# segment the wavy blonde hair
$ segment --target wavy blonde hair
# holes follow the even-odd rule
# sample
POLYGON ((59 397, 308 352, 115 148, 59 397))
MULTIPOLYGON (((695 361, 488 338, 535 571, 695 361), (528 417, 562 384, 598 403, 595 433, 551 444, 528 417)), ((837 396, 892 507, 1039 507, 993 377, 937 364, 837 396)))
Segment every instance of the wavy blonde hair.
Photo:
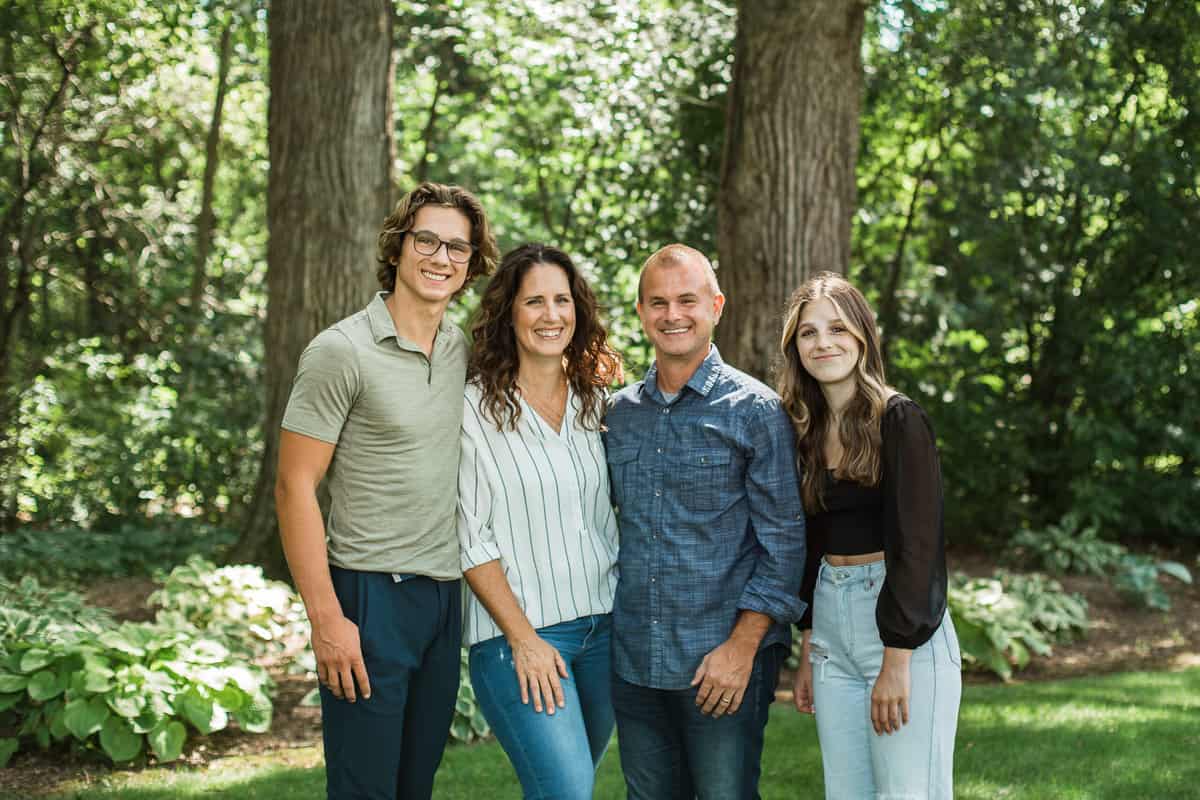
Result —
POLYGON ((780 344, 782 359, 778 372, 778 391, 795 430, 798 463, 802 472, 802 499, 809 512, 825 508, 822 494, 825 470, 832 468, 836 478, 851 480, 867 486, 878 485, 881 469, 881 423, 891 389, 887 384, 874 313, 861 292, 839 275, 821 271, 803 284, 792 295, 788 305, 780 344), (826 464, 824 443, 833 420, 819 384, 802 365, 796 343, 797 332, 803 310, 807 304, 828 298, 861 348, 855 371, 857 390, 844 411, 837 432, 843 447, 843 456, 838 464, 826 464))

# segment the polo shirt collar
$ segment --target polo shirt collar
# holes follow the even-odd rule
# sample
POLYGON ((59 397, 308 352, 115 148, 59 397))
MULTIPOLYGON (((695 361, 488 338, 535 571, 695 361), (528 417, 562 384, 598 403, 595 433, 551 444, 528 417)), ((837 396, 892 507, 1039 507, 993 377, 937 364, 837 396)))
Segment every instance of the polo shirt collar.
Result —
MULTIPOLYGON (((399 336, 389 310, 385 302, 390 293, 381 291, 376 293, 366 309, 367 316, 374 341, 378 343, 390 338, 395 339, 398 344, 410 347, 414 346, 411 342, 399 336)), ((435 343, 435 348, 446 339, 440 334, 447 334, 454 327, 444 314, 439 324, 439 334, 435 343)))
MULTIPOLYGON (((719 367, 724 364, 716 345, 710 343, 710 348, 708 354, 686 383, 685 387, 690 388, 699 395, 706 397, 715 385, 719 376, 719 367)), ((654 362, 648 370, 643 383, 643 388, 647 391, 660 403, 666 403, 657 381, 657 362, 654 362)))

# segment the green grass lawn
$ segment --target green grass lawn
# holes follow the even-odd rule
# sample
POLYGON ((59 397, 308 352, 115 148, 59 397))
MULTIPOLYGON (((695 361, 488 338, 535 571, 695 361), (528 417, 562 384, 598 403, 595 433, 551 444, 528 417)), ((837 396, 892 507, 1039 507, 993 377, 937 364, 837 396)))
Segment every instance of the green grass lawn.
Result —
MULTIPOLYGON (((1138 673, 1047 683, 967 687, 960 719, 956 758, 956 797, 968 800, 1004 798, 1052 798, 1056 800, 1117 800, 1191 798, 1200 797, 1200 668, 1178 673, 1138 673)), ((54 795, 61 800, 165 800, 177 798, 223 798, 227 800, 324 798, 319 750, 309 748, 266 756, 226 759, 201 771, 161 768, 112 775, 105 786, 70 790, 54 795)), ((814 722, 787 707, 776 705, 768 729, 761 794, 765 800, 822 797, 822 781, 814 722)), ((517 781, 500 747, 493 744, 449 748, 434 791, 437 800, 505 800, 521 797, 517 781)), ((601 768, 596 798, 622 798, 624 794, 615 743, 601 768)))

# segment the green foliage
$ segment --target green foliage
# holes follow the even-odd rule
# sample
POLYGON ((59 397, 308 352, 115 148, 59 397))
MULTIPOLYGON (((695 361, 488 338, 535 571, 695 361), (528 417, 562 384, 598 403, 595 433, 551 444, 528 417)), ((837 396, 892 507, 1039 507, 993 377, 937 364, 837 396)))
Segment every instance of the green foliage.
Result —
POLYGON ((1079 594, 1066 594, 1058 582, 1036 573, 1024 575, 997 570, 993 578, 970 578, 956 573, 950 581, 948 603, 958 636, 965 664, 969 667, 990 670, 1007 681, 1018 670, 1027 665, 1033 653, 1044 656, 1051 655, 1053 643, 1067 641, 1086 630, 1088 625, 1086 601, 1079 594))
POLYGON ((1178 562, 1166 560, 1158 561, 1148 556, 1139 554, 1126 554, 1116 567, 1113 576, 1113 583, 1121 594, 1132 602, 1143 607, 1166 611, 1170 610, 1171 602, 1159 579, 1160 574, 1172 577, 1188 585, 1192 584, 1192 575, 1186 566, 1178 562))
POLYGON ((268 730, 271 718, 270 681, 264 670, 231 654, 222 643, 160 623, 114 624, 107 615, 83 607, 82 598, 68 591, 44 589, 29 577, 16 587, 21 593, 6 593, 0 613, 0 727, 15 729, 17 738, 0 742, 0 756, 29 740, 44 750, 63 741, 83 750, 98 750, 115 762, 129 762, 150 751, 160 762, 178 759, 191 729, 204 735, 226 727, 232 717, 244 731, 257 732, 268 730))
POLYGON ((180 628, 192 626, 205 636, 216 638, 240 655, 256 659, 265 655, 279 656, 289 647, 303 646, 309 639, 310 631, 302 601, 287 583, 265 579, 261 567, 249 565, 219 567, 199 556, 192 556, 186 563, 175 568, 163 580, 162 588, 154 592, 148 600, 149 605, 160 608, 157 617, 159 623, 180 628))
POLYGON ((455 707, 455 711, 450 731, 452 740, 464 744, 488 738, 491 731, 475 696, 470 679, 467 648, 463 648, 460 659, 460 684, 455 707))
POLYGON ((0 537, 0 574, 11 576, 32 575, 61 582, 106 577, 150 576, 158 571, 183 561, 192 554, 214 557, 235 540, 234 532, 197 520, 162 515, 149 524, 122 523, 113 531, 103 531, 72 528, 42 530, 26 527, 0 537))
POLYGON ((1191 585, 1192 575, 1184 564, 1167 560, 1157 560, 1147 555, 1132 553, 1121 544, 1100 540, 1096 523, 1081 528, 1079 517, 1069 513, 1058 523, 1037 531, 1023 530, 1014 537, 1012 552, 1018 559, 1056 574, 1075 572, 1109 578, 1121 595, 1131 602, 1142 607, 1168 611, 1171 606, 1170 598, 1159 580, 1160 573, 1191 585))
POLYGON ((1059 523, 1048 525, 1039 530, 1022 529, 1012 540, 1012 551, 1019 560, 1053 574, 1063 574, 1071 572, 1105 577, 1127 557, 1127 550, 1121 544, 1101 540, 1098 534, 1099 526, 1096 522, 1083 527, 1078 515, 1068 514, 1059 523))

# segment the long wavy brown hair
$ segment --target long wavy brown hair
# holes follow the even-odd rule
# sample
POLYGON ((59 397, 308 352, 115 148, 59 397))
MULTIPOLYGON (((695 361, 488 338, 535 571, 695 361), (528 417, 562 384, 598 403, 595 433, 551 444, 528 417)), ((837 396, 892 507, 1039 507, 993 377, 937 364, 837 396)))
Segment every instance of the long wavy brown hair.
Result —
POLYGON ((788 305, 780 344, 782 360, 778 373, 778 390, 796 433, 797 460, 802 471, 802 498, 806 508, 813 511, 825 508, 822 494, 825 470, 832 468, 836 478, 851 480, 867 486, 877 485, 880 477, 881 423, 891 388, 887 385, 874 313, 861 292, 839 275, 822 271, 800 286, 792 295, 788 305), (818 382, 803 367, 796 344, 797 331, 803 310, 808 304, 824 298, 831 301, 848 330, 858 340, 860 351, 855 372, 857 391, 843 412, 837 431, 844 450, 839 464, 826 464, 824 442, 832 422, 832 416, 818 382))
POLYGON ((504 255, 500 265, 485 290, 471 327, 473 341, 468 370, 469 378, 477 383, 482 393, 480 411, 502 429, 514 430, 521 415, 517 389, 519 354, 512 322, 513 306, 525 275, 536 264, 549 264, 561 268, 567 276, 575 311, 575 331, 562 357, 564 370, 571 387, 580 402, 577 423, 590 430, 600 430, 606 388, 624 379, 620 356, 607 344, 607 332, 599 318, 599 305, 588 283, 567 254, 558 248, 539 243, 523 244, 504 255))

